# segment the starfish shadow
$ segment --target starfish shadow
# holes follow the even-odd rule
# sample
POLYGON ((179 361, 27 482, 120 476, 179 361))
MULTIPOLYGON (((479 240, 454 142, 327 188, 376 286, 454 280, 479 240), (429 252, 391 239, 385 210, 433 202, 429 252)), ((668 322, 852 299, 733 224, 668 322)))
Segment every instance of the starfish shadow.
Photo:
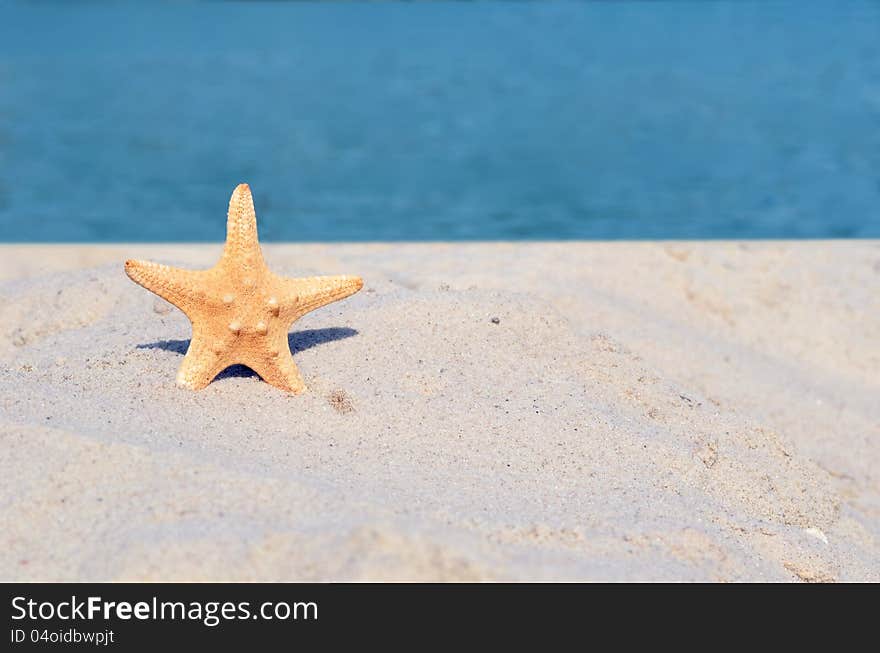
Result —
MULTIPOLYGON (((308 329, 288 334, 288 342, 292 355, 300 352, 325 343, 350 337, 358 334, 357 330, 346 327, 332 327, 317 329, 308 329)), ((137 345, 136 349, 159 349, 185 355, 190 343, 190 339, 172 339, 137 345)), ((215 377, 214 381, 226 378, 235 377, 249 377, 258 376, 251 369, 243 365, 234 365, 227 368, 215 377)))

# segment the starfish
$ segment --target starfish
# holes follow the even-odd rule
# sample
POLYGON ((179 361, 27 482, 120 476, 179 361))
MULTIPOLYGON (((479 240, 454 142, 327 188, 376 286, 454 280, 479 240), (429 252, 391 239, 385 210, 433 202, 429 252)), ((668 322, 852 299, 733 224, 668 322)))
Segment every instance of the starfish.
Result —
POLYGON ((125 261, 125 273, 135 282, 173 304, 188 317, 192 325, 192 338, 176 379, 177 385, 194 390, 203 389, 224 369, 234 364, 242 364, 252 369, 265 381, 285 391, 298 394, 306 387, 293 359, 288 342, 288 332, 292 323, 308 312, 351 295, 363 287, 362 278, 355 276, 323 276, 293 279, 279 276, 271 272, 264 261, 258 239, 255 210, 249 185, 241 184, 235 188, 229 203, 226 244, 219 262, 209 270, 186 270, 146 261, 130 260, 125 261))

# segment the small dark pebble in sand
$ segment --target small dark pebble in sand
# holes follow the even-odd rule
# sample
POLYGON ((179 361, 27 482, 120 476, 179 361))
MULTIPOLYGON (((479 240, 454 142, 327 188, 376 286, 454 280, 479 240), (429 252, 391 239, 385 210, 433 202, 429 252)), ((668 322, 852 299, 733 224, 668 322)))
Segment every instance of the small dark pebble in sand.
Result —
POLYGON ((490 321, 493 324, 499 324, 500 322, 500 318, 496 317, 492 317, 490 321))
POLYGON ((27 344, 27 338, 21 328, 17 328, 13 331, 12 338, 12 342, 14 346, 19 347, 27 344))
POLYGON ((334 390, 328 397, 329 404, 338 412, 344 414, 352 412, 354 407, 348 395, 343 390, 334 390))

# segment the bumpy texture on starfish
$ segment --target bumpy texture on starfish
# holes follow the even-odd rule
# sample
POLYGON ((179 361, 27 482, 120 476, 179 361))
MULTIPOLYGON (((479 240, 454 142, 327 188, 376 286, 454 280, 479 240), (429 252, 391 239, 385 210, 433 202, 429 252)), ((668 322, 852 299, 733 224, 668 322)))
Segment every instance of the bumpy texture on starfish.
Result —
POLYGON ((192 339, 177 376, 177 385, 195 390, 205 388, 219 372, 233 364, 243 364, 255 371, 263 380, 288 392, 299 393, 306 388, 292 357, 288 342, 288 329, 293 322, 310 311, 353 294, 363 287, 363 281, 358 276, 329 276, 292 279, 275 275, 266 267, 258 240, 255 211, 249 186, 241 183, 233 193, 229 204, 226 244, 220 261, 210 270, 192 271, 144 261, 128 260, 125 264, 126 273, 135 282, 170 302, 184 312, 192 323, 192 339))

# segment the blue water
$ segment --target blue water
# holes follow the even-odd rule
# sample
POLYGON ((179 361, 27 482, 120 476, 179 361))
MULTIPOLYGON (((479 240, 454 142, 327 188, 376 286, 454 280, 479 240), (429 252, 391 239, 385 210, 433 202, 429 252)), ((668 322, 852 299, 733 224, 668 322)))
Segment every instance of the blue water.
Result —
POLYGON ((247 180, 254 189, 263 240, 535 239, 880 237, 880 4, 863 2, 507 3, 306 4, 302 3, 3 3, 0 16, 0 241, 222 240, 227 199, 236 183, 247 180))

